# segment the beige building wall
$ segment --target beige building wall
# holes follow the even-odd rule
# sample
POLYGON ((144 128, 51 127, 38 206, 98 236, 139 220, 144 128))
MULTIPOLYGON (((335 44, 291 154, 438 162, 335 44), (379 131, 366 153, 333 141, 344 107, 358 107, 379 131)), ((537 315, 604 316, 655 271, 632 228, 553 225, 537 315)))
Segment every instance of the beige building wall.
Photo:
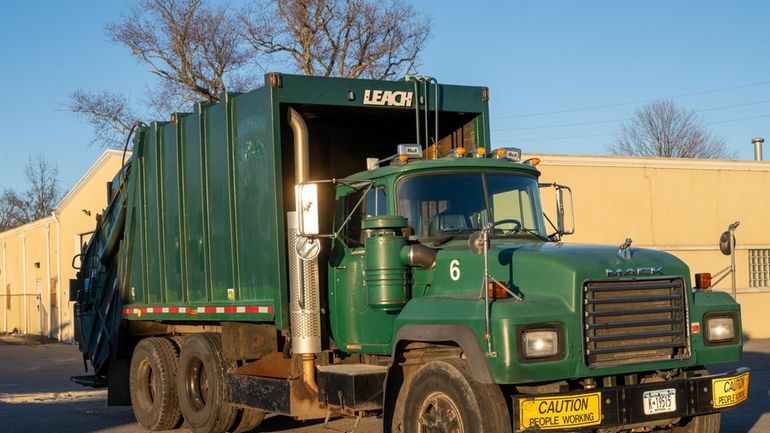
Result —
MULTIPOLYGON (((714 274, 730 265, 730 258, 721 254, 718 248, 719 235, 733 222, 741 221, 736 233, 736 278, 737 300, 741 304, 744 332, 749 338, 770 338, 770 318, 767 313, 770 302, 770 288, 765 284, 752 288, 749 279, 749 251, 770 250, 770 231, 767 226, 770 215, 770 161, 739 161, 561 155, 524 155, 540 157, 541 181, 565 184, 573 189, 576 234, 564 238, 565 242, 593 243, 619 245, 627 238, 632 238, 634 246, 664 250, 680 258, 689 265, 692 273, 707 272, 714 274)), ((733 292, 729 275, 717 285, 715 289, 733 292)), ((544 190, 544 202, 547 213, 553 215, 552 196, 544 190)))
POLYGON ((0 326, 3 332, 16 331, 27 334, 45 335, 64 341, 71 341, 74 335, 72 311, 73 303, 69 302, 69 279, 74 278, 77 271, 72 268, 73 257, 79 253, 82 243, 87 241, 96 224, 96 215, 106 207, 107 192, 106 183, 113 178, 120 168, 122 160, 122 152, 108 149, 94 164, 75 186, 70 190, 56 207, 52 216, 0 233, 0 277, 3 289, 0 298, 3 302, 0 326))

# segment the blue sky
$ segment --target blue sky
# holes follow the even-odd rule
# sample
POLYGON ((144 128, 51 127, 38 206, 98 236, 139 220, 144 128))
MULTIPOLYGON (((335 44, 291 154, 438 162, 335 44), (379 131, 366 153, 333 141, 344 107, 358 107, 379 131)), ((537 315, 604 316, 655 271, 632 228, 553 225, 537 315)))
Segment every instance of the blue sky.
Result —
MULTIPOLYGON (((756 135, 770 136, 770 30, 766 27, 770 13, 770 2, 664 1, 478 1, 414 0, 415 7, 433 18, 433 36, 424 48, 420 73, 431 75, 446 83, 490 86, 492 139, 496 146, 515 145, 529 152, 603 154, 615 136, 619 123, 645 101, 672 96, 683 107, 699 111, 711 131, 727 140, 728 148, 743 160, 754 157, 750 139, 756 135)), ((4 104, 0 104, 0 188, 24 188, 23 168, 30 155, 43 154, 58 164, 63 188, 70 188, 103 150, 90 145, 91 126, 61 108, 70 92, 78 88, 119 91, 138 101, 152 81, 151 75, 129 55, 128 51, 107 41, 103 26, 118 19, 131 2, 84 1, 64 2, 51 0, 38 2, 9 2, 3 6, 4 23, 0 28, 0 81, 3 85, 4 104)))

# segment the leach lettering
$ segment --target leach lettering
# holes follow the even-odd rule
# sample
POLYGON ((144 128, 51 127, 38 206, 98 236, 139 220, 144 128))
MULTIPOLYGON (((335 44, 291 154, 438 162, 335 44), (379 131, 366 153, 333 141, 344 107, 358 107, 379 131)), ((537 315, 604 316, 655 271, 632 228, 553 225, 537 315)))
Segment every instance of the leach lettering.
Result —
POLYGON ((364 91, 363 105, 371 105, 405 107, 411 107, 412 103, 413 92, 401 91, 369 90, 368 89, 364 91))

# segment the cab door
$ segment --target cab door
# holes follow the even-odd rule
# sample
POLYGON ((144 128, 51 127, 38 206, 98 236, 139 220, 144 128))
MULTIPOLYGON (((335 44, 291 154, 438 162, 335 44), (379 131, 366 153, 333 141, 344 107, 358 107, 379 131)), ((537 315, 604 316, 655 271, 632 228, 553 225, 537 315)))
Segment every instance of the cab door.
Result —
POLYGON ((365 285, 364 271, 365 255, 364 243, 365 233, 361 227, 362 222, 367 216, 388 215, 388 198, 384 187, 376 185, 367 191, 352 191, 338 198, 335 216, 335 227, 339 227, 348 215, 355 209, 349 220, 340 233, 339 238, 333 241, 329 265, 329 299, 331 328, 335 342, 343 350, 349 352, 390 353, 393 323, 398 314, 389 313, 370 309, 368 305, 368 295, 365 285), (356 209, 356 205, 365 193, 364 199, 356 209))

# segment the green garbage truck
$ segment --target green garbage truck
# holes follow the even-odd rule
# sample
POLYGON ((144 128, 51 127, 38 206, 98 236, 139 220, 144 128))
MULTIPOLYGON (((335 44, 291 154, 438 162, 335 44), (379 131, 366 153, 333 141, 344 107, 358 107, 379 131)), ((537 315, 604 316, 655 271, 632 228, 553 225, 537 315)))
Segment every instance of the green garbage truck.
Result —
POLYGON ((540 180, 536 157, 524 161, 518 148, 492 148, 489 135, 489 91, 486 87, 446 85, 426 76, 410 76, 401 81, 356 80, 268 73, 263 86, 251 92, 222 94, 219 103, 197 105, 191 113, 176 113, 167 121, 137 125, 130 156, 108 187, 109 203, 81 257, 78 278, 70 281, 70 297, 75 303, 76 335, 88 373, 72 379, 90 386, 107 386, 109 404, 131 404, 138 423, 150 430, 172 429, 184 423, 195 433, 245 432, 256 429, 268 413, 304 419, 381 414, 384 432, 437 432, 633 431, 718 432, 721 412, 748 399, 750 370, 743 368, 715 375, 703 366, 739 361, 742 349, 740 307, 727 293, 709 290, 706 277, 691 281, 689 268, 673 255, 630 245, 602 246, 563 243, 561 238, 574 230, 569 187, 540 180), (547 189, 548 205, 541 203, 542 189, 547 189))

